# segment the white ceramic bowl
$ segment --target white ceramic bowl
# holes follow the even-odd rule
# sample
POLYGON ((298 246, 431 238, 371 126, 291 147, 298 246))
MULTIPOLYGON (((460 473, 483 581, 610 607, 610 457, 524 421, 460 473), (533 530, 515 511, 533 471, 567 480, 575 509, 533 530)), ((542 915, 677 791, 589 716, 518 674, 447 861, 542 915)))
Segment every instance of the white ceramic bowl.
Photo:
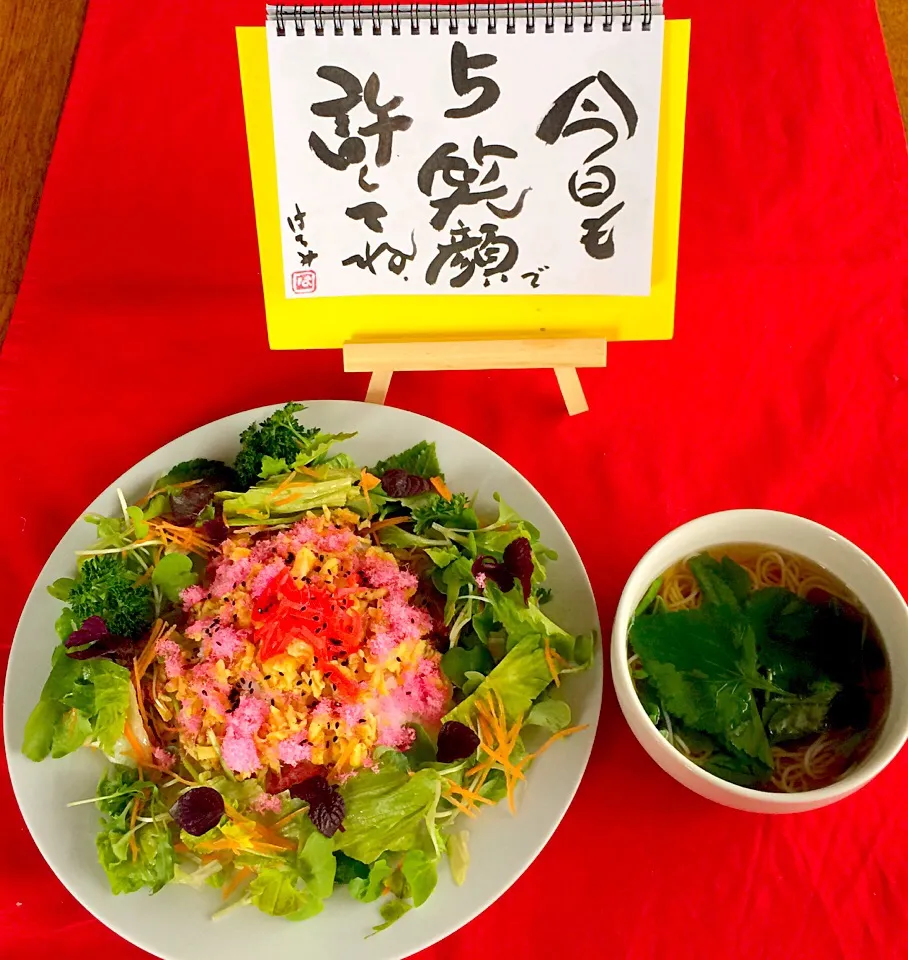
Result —
POLYGON ((651 757, 671 776, 703 797, 747 812, 786 813, 815 809, 840 800, 864 786, 894 758, 908 737, 908 606, 890 579, 870 557, 842 536, 814 522, 791 514, 760 510, 734 510, 700 517, 672 531, 647 552, 630 576, 620 599, 612 631, 611 661, 613 680, 620 706, 634 734, 651 757), (652 724, 638 698, 627 667, 628 632, 635 609, 653 581, 675 563, 710 548, 736 543, 761 544, 796 553, 816 562, 840 579, 862 602, 878 626, 892 671, 892 696, 889 713, 878 741, 865 759, 833 785, 798 794, 769 793, 735 785, 706 772, 669 744, 652 724))

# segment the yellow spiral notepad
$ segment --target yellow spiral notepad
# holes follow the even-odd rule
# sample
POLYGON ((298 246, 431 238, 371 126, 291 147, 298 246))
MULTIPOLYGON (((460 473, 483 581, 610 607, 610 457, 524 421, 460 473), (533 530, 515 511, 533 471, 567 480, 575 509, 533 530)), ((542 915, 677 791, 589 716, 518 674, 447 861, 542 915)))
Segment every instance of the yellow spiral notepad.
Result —
POLYGON ((673 332, 690 27, 688 21, 662 21, 660 4, 647 2, 538 5, 523 4, 389 7, 367 15, 359 7, 270 7, 266 27, 237 29, 237 35, 269 340, 275 349, 336 348, 352 342, 561 337, 638 340, 671 338, 673 332))

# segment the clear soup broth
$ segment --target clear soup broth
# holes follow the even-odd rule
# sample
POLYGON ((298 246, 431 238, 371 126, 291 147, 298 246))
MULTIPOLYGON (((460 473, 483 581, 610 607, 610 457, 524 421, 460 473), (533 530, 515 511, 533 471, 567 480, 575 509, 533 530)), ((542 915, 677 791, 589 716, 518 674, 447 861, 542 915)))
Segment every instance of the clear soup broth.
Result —
POLYGON ((878 629, 856 596, 825 569, 801 556, 760 545, 736 544, 715 548, 674 565, 653 583, 637 610, 629 633, 629 667, 638 695, 651 720, 674 747, 708 771, 731 782, 766 791, 802 792, 819 788, 839 780, 871 751, 885 722, 891 691, 891 674, 878 629))

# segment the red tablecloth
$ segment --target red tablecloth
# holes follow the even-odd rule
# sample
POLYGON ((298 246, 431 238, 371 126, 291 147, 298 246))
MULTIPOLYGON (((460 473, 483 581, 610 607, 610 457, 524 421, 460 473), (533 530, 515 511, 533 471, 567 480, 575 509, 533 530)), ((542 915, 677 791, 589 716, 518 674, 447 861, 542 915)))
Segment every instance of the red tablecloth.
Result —
MULTIPOLYGON (((908 587, 904 523, 908 506, 908 235, 908 157, 873 1, 666 2, 669 15, 694 17, 676 338, 671 342, 616 345, 608 368, 581 374, 593 413, 568 419, 550 371, 395 376, 388 402, 440 419, 479 438, 522 470, 559 512, 587 563, 606 628, 625 578, 643 551, 668 529, 701 513, 742 505, 792 510, 830 525, 867 548, 903 588, 908 587)), ((0 361, 0 526, 5 532, 0 561, 0 646, 8 648, 21 606, 48 553, 82 507, 129 465, 173 436, 232 411, 298 397, 362 398, 366 378, 342 374, 339 353, 271 353, 267 350, 233 26, 261 23, 263 0, 92 1, 19 301, 0 361)), ((775 819, 725 810, 687 792, 654 767, 627 729, 608 685, 595 752, 576 800, 550 844, 522 879, 470 927, 423 954, 424 958, 586 957, 892 958, 908 956, 908 817, 908 756, 904 755, 858 796, 821 812, 775 819)), ((72 960, 141 956, 76 905, 47 868, 28 836, 5 777, 0 785, 4 851, 0 882, 0 955, 60 955, 72 960)))

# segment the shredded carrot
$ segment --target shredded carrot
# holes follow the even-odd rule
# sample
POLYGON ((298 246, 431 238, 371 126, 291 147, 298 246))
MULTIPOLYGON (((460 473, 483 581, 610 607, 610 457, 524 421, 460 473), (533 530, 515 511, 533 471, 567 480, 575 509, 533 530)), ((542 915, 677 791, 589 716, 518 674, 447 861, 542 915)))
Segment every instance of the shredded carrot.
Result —
POLYGON ((301 813, 305 811, 308 807, 302 806, 284 817, 272 825, 272 830, 279 830, 301 813))
POLYGON ((453 495, 441 477, 430 477, 430 483, 439 495, 447 502, 451 502, 453 495))
POLYGON ((174 853, 175 852, 179 854, 185 855, 190 853, 189 848, 183 843, 179 841, 173 844, 174 853))
MULTIPOLYGON (((241 847, 239 843, 231 838, 226 837, 204 844, 206 851, 213 852, 227 850, 237 853, 241 852, 241 847)), ((198 849, 203 849, 201 844, 198 849)))
POLYGON ((453 796, 447 795, 446 798, 452 805, 466 815, 472 818, 475 818, 476 814, 472 808, 465 805, 456 800, 453 796))
POLYGON ((136 738, 127 721, 124 727, 124 734, 134 754, 135 761, 138 767, 141 768, 149 765, 148 760, 149 760, 148 753, 136 738))
POLYGON ((164 774, 182 784, 192 787, 198 786, 199 784, 193 781, 188 780, 165 768, 151 763, 146 763, 145 766, 158 772, 164 774))
POLYGON ((236 822, 248 826, 264 840, 266 845, 281 849, 296 850, 296 844, 265 826, 249 818, 245 817, 229 804, 225 804, 225 814, 236 822))
POLYGON ((290 841, 286 841, 280 844, 258 841, 251 841, 250 846, 255 850, 267 852, 274 851, 295 851, 298 845, 290 841))
POLYGON ((226 883, 222 889, 222 899, 227 900, 231 895, 242 883, 246 879, 254 872, 248 867, 243 867, 234 873, 233 877, 226 883))
POLYGON ((361 485, 365 491, 370 491, 380 484, 381 480, 367 471, 364 468, 361 472, 361 485))
POLYGON ((360 484, 366 503, 368 513, 371 517, 373 510, 372 502, 369 493, 369 491, 379 484, 379 480, 367 472, 366 468, 362 468, 360 480, 360 484))
POLYGON ((151 723, 145 708, 141 686, 141 682, 136 673, 136 666, 134 660, 133 682, 138 710, 147 736, 151 727, 151 723))
POLYGON ((467 799, 480 803, 492 805, 492 801, 485 797, 457 783, 449 778, 445 778, 449 786, 448 788, 451 793, 455 793, 467 799))
POLYGON ((289 485, 296 474, 296 470, 291 470, 274 491, 275 495, 281 492, 289 485))
POLYGON ((173 484, 168 484, 167 486, 155 489, 150 493, 136 501, 136 506, 142 506, 150 501, 156 496, 164 492, 169 489, 184 489, 200 483, 200 478, 194 480, 173 484))
POLYGON ((152 518, 147 521, 149 528, 149 536, 135 542, 140 543, 153 540, 164 540, 166 545, 176 546, 182 549, 199 554, 203 556, 214 549, 213 545, 207 540, 200 536, 198 530, 188 527, 181 527, 170 523, 160 518, 152 518))
POLYGON ((260 824, 256 824, 257 833, 263 838, 262 846, 271 846, 279 849, 294 850, 298 847, 296 843, 274 832, 268 828, 260 824))
POLYGON ((535 759, 547 750, 553 743, 559 739, 581 731, 588 728, 588 725, 580 725, 573 727, 567 728, 557 732, 550 737, 541 747, 532 754, 525 758, 521 763, 527 762, 531 759, 535 759))
POLYGON ((174 624, 164 631, 164 620, 158 619, 153 626, 148 641, 139 656, 134 662, 136 679, 141 680, 156 655, 156 646, 159 640, 164 639, 172 634, 176 628, 174 624))
POLYGON ((227 803, 225 803, 225 812, 230 819, 242 824, 255 824, 255 822, 249 818, 245 817, 237 811, 234 807, 227 803))
POLYGON ((386 527, 398 525, 412 521, 412 517, 408 516, 398 516, 377 521, 371 524, 368 528, 367 533, 374 533, 386 527))
POLYGON ((546 662, 554 683, 556 687, 560 687, 560 678, 554 661, 553 654, 548 638, 546 636, 544 644, 544 649, 546 662))
POLYGON ((477 702, 475 708, 481 750, 487 758, 467 771, 467 776, 479 775, 479 779, 472 789, 460 792, 461 796, 469 802, 474 803, 478 800, 485 800, 476 793, 485 782, 494 765, 500 768, 504 775, 509 808, 515 813, 514 789, 517 782, 525 779, 523 771, 524 761, 514 764, 509 758, 517 742, 523 723, 523 715, 518 716, 510 728, 507 723, 505 706, 499 693, 493 689, 485 699, 477 702))

